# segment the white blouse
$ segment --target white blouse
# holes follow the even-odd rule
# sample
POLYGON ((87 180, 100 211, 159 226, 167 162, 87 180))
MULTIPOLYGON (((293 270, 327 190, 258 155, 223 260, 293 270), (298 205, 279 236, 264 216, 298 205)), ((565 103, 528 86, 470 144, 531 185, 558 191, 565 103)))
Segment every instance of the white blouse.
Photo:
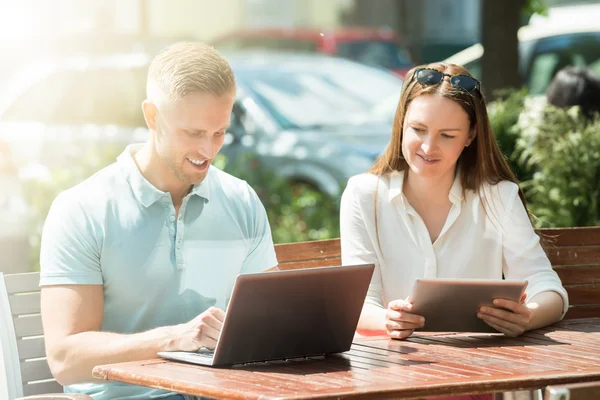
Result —
POLYGON ((416 278, 463 278, 496 279, 516 279, 528 281, 526 301, 530 301, 541 292, 554 291, 561 295, 564 301, 564 313, 568 307, 568 296, 541 246, 518 194, 518 187, 515 183, 503 181, 496 185, 485 185, 483 189, 483 202, 476 192, 468 190, 464 199, 458 173, 448 196, 453 205, 437 240, 433 244, 424 222, 408 202, 403 193, 404 172, 395 172, 380 178, 372 174, 362 174, 351 178, 342 196, 340 216, 342 263, 346 265, 365 263, 374 263, 375 267, 366 302, 385 308, 391 300, 408 298, 416 278), (377 234, 376 229, 374 199, 378 181, 377 198, 377 234))

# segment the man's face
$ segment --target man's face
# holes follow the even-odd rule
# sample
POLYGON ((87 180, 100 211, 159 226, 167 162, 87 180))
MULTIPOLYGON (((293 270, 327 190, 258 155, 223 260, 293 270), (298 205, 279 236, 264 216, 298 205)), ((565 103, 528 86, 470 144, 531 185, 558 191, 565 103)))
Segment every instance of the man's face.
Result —
POLYGON ((209 93, 194 93, 170 103, 161 108, 157 116, 156 125, 156 151, 173 175, 186 184, 194 185, 203 181, 207 174, 210 164, 218 153, 223 145, 226 130, 229 126, 235 96, 233 92, 218 97, 209 93))

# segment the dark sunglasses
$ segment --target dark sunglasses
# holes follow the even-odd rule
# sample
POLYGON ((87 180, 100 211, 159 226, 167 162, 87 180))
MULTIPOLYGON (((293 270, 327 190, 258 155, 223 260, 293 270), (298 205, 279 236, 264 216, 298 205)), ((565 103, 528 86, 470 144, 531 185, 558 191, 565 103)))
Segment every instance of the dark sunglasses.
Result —
POLYGON ((444 77, 449 77, 451 85, 456 88, 465 92, 469 92, 470 93, 476 90, 480 90, 480 83, 477 79, 464 75, 454 75, 446 74, 434 69, 426 68, 419 68, 415 71, 414 75, 417 81, 422 85, 436 85, 443 81, 444 77))

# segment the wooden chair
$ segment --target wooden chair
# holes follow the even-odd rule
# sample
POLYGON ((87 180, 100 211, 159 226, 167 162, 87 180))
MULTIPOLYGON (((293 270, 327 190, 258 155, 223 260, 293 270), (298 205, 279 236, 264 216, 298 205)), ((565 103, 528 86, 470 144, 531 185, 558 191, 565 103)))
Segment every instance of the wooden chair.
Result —
POLYGON ((570 308, 565 316, 566 319, 594 317, 600 317, 600 227, 580 227, 574 228, 540 229, 538 233, 544 235, 548 240, 545 250, 554 269, 558 274, 569 295, 570 308))
POLYGON ((594 382, 590 382, 574 384, 548 386, 545 391, 544 400, 593 400, 600 399, 600 381, 596 381, 594 382))
POLYGON ((40 400, 91 400, 90 396, 75 394, 64 394, 62 386, 53 378, 46 360, 40 309, 39 273, 31 273, 4 275, 0 272, 0 400, 12 400, 20 398, 31 400, 35 399, 40 400))

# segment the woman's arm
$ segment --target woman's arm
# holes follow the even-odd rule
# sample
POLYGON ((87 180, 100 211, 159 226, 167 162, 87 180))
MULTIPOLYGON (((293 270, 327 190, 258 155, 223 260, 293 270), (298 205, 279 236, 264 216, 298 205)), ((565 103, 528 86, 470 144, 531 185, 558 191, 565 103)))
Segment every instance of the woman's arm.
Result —
POLYGON ((364 215, 365 213, 361 206, 360 197, 365 195, 365 191, 373 190, 372 196, 367 201, 372 205, 375 191, 367 181, 369 177, 362 175, 350 179, 342 195, 340 209, 340 231, 342 264, 347 265, 373 263, 375 267, 369 288, 357 328, 357 332, 362 335, 371 335, 386 334, 386 320, 385 315, 386 309, 383 303, 381 272, 379 266, 380 262, 367 228, 367 224, 374 224, 374 210, 368 210, 369 215, 364 215))
POLYGON ((554 323, 562 319, 563 311, 563 300, 562 296, 555 292, 551 291, 546 291, 538 294, 530 300, 527 304, 528 309, 532 312, 527 330, 537 329, 554 323))
POLYGON ((368 234, 374 231, 376 217, 372 206, 375 193, 374 185, 370 185, 372 176, 362 175, 350 179, 341 199, 340 222, 342 264, 347 265, 368 263, 375 265, 374 271, 358 325, 357 332, 362 335, 378 335, 387 334, 393 338, 401 339, 410 336, 416 328, 423 326, 422 317, 409 313, 412 305, 406 301, 400 299, 392 301, 385 307, 383 297, 383 284, 380 266, 381 262, 375 248, 378 247, 377 239, 368 234))
POLYGON ((496 210, 502 210, 498 214, 502 236, 503 254, 503 272, 506 279, 527 280, 526 301, 521 303, 504 300, 497 300, 494 305, 502 308, 484 307, 480 312, 481 316, 488 324, 510 336, 516 336, 527 330, 535 329, 549 325, 560 320, 568 308, 568 295, 540 244, 539 238, 534 230, 526 210, 518 195, 518 186, 514 183, 504 181, 495 186, 490 194, 492 213, 496 210), (506 311, 501 308, 511 310, 506 311))
POLYGON ((361 335, 365 336, 386 335, 387 333, 386 322, 386 309, 376 305, 375 304, 365 303, 362 310, 357 329, 357 332, 361 335))

